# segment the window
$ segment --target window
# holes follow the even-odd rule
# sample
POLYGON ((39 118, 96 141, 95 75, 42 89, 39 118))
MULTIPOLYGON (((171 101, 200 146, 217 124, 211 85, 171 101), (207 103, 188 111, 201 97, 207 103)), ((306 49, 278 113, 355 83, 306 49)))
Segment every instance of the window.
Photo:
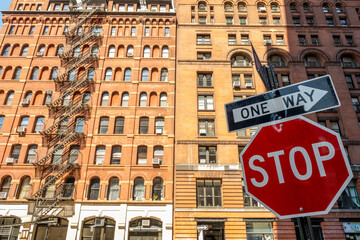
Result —
POLYGON ((206 4, 201 2, 201 3, 198 4, 198 10, 201 11, 206 11, 206 4))
POLYGON ((279 12, 280 10, 279 11, 279 7, 276 3, 272 3, 271 6, 271 12, 279 12))
POLYGON ((116 36, 116 27, 111 27, 111 36, 116 36))
POLYGON ((126 107, 128 106, 129 100, 129 94, 127 93, 123 93, 122 97, 122 101, 121 106, 126 107))
POLYGON ((161 71, 161 79, 159 80, 164 81, 168 81, 168 70, 165 68, 164 67, 161 71))
POLYGON ((118 11, 125 11, 125 5, 123 4, 119 4, 118 11))
POLYGON ((330 125, 331 129, 332 130, 340 134, 341 135, 340 127, 338 121, 330 121, 330 125))
POLYGON ((239 17, 240 26, 241 25, 247 25, 247 17, 239 17))
POLYGON ((251 66, 250 61, 247 57, 240 55, 236 55, 238 56, 233 56, 231 59, 231 66, 234 67, 249 67, 251 66))
MULTIPOLYGON (((7 193, 7 197, 6 195, 7 198, 9 194, 11 189, 11 184, 12 178, 9 176, 5 177, 4 177, 1 183, 1 188, 0 192, 5 192, 7 193)), ((1 221, 1 217, 0 219, 1 221)), ((1 227, 0 229, 1 231, 1 227)), ((17 235, 16 236, 17 238, 17 235)))
POLYGON ((338 204, 340 209, 358 209, 360 208, 360 204, 359 197, 356 187, 355 181, 353 180, 352 180, 345 189, 338 200, 338 204))
POLYGON ((299 45, 304 46, 306 45, 306 40, 305 35, 298 35, 299 43, 299 45))
POLYGON ((266 25, 267 23, 267 18, 265 17, 259 17, 259 23, 262 25, 266 25))
POLYGON ((60 4, 55 4, 54 7, 54 11, 59 11, 61 6, 60 4))
POLYGON ((264 41, 264 45, 271 45, 272 44, 271 37, 272 36, 266 35, 263 36, 264 41))
POLYGON ((43 30, 43 35, 47 35, 48 33, 49 27, 47 26, 45 26, 43 30))
POLYGON ((264 4, 260 3, 257 5, 258 12, 266 12, 266 8, 264 4))
POLYGON ((107 200, 117 200, 119 198, 120 188, 119 183, 119 179, 116 177, 114 177, 109 180, 108 194, 107 198, 109 199, 107 200))
POLYGON ((124 81, 131 81, 131 69, 127 68, 128 69, 125 69, 124 77, 124 81))
POLYGON ((134 10, 134 5, 128 5, 127 8, 128 13, 129 12, 133 12, 134 10))
POLYGON ((62 56, 64 48, 64 46, 63 45, 59 45, 57 50, 57 54, 55 55, 59 56, 62 56))
POLYGON ((345 75, 345 79, 346 79, 347 86, 349 89, 353 89, 354 88, 354 84, 352 80, 352 76, 350 75, 345 75))
POLYGON ((31 145, 31 147, 30 145, 28 149, 26 163, 34 163, 36 159, 37 151, 37 145, 31 145))
POLYGON ((37 77, 39 72, 39 68, 38 67, 34 67, 32 71, 31 78, 31 80, 37 80, 37 77))
POLYGON ((148 134, 149 120, 147 117, 142 117, 140 118, 139 129, 139 134, 148 134))
POLYGON ((233 17, 231 16, 226 16, 226 24, 229 25, 233 25, 233 17))
POLYGON ((281 23, 280 17, 273 17, 273 21, 274 25, 280 25, 281 23))
POLYGON ((112 80, 112 70, 113 69, 110 68, 106 69, 105 74, 105 81, 108 81, 112 80))
POLYGON ((23 178, 20 185, 20 190, 18 195, 18 199, 24 199, 28 197, 29 197, 30 189, 31 189, 30 180, 31 180, 29 176, 27 176, 23 178))
POLYGON ((107 218, 102 218, 98 217, 96 218, 92 218, 83 222, 82 236, 81 240, 98 239, 114 239, 115 227, 115 221, 112 220, 107 218), (96 225, 95 222, 100 222, 101 224, 96 225))
POLYGON ((155 120, 155 134, 164 134, 164 118, 162 117, 156 117, 155 120))
POLYGON ((65 119, 61 121, 59 126, 58 129, 58 133, 61 134, 65 133, 66 132, 69 120, 69 117, 66 117, 65 119))
POLYGON ((197 207, 217 207, 222 206, 221 191, 221 180, 203 179, 197 179, 196 186, 197 184, 197 207))
POLYGON ((38 117, 37 116, 35 125, 34 129, 34 133, 40 133, 42 131, 44 123, 45 117, 38 117))
POLYGON ((140 165, 147 164, 147 147, 145 146, 139 146, 137 152, 137 164, 140 165))
POLYGON ((297 6, 293 3, 290 3, 290 11, 293 12, 298 12, 297 6))
POLYGON ((3 217, 1 218, 0 219, 0 230, 2 238, 3 239, 9 239, 14 240, 18 238, 19 232, 20 230, 20 226, 19 226, 21 222, 20 218, 10 217, 3 217), (4 225, 8 225, 9 226, 4 226, 4 225), (12 225, 14 226, 11 226, 12 225), (4 227, 1 227, 2 226, 4 227))
POLYGON ((300 17, 293 17, 293 24, 296 26, 301 26, 301 24, 300 17))
POLYGON ((149 70, 148 69, 144 69, 142 70, 141 81, 147 82, 149 79, 148 80, 149 74, 149 70))
POLYGON ((149 58, 150 56, 150 47, 149 46, 145 46, 144 49, 144 50, 143 54, 144 58, 149 58))
POLYGON ((116 117, 115 119, 114 134, 123 134, 124 128, 124 117, 116 117))
POLYGON ((29 120, 29 117, 27 116, 23 117, 22 116, 21 121, 19 127, 22 127, 27 128, 29 120))
POLYGON ((4 47, 2 54, 2 56, 8 56, 10 49, 10 45, 8 45, 4 47))
POLYGON ((165 37, 169 37, 170 35, 170 31, 169 27, 165 27, 164 37, 165 35, 165 37))
POLYGON ((136 27, 131 27, 131 36, 135 36, 136 34, 136 27))
POLYGON ((168 58, 169 56, 169 48, 166 46, 165 45, 162 49, 162 58, 168 58))
POLYGON ((91 50, 91 56, 96 57, 98 56, 99 51, 99 47, 96 45, 94 45, 91 50))
POLYGON ((225 3, 224 8, 225 11, 227 12, 231 11, 229 12, 233 11, 233 8, 231 3, 225 3))
POLYGON ((144 178, 139 177, 134 180, 133 201, 134 200, 139 201, 144 200, 145 194, 144 178))
POLYGON ((211 52, 197 52, 197 60, 211 60, 211 52))
POLYGON ((228 44, 231 45, 236 45, 236 35, 230 34, 232 35, 228 35, 228 44))
POLYGON ((346 35, 345 38, 346 38, 346 42, 348 46, 355 46, 353 42, 353 37, 350 35, 346 35))
POLYGON ((199 163, 202 164, 212 164, 217 163, 217 147, 215 146, 199 146, 198 150, 199 156, 199 163))
POLYGON ((285 60, 282 56, 278 55, 272 55, 268 60, 270 64, 271 64, 275 67, 286 67, 287 65, 286 61, 285 60))
POLYGON ((100 165, 104 164, 105 154, 105 146, 97 146, 96 149, 95 159, 95 163, 96 165, 100 165))
POLYGON ((9 106, 10 105, 11 105, 14 95, 14 92, 12 91, 10 91, 7 96, 5 103, 5 105, 9 106))
POLYGON ((9 30, 9 35, 10 35, 14 34, 15 28, 15 26, 11 26, 9 30))
POLYGON ((101 106, 108 106, 109 95, 110 94, 106 92, 102 94, 101 102, 101 106))
POLYGON ((331 11, 330 6, 328 4, 324 3, 322 6, 323 8, 323 12, 326 13, 330 13, 331 11))
POLYGON ((147 94, 145 93, 141 93, 140 95, 139 106, 146 107, 147 103, 147 94))
POLYGON ((35 30, 35 27, 33 26, 31 26, 29 30, 29 35, 33 35, 35 30))
POLYGON ((295 223, 296 239, 298 239, 299 240, 303 238, 300 236, 308 236, 309 234, 309 225, 313 226, 312 227, 313 232, 314 236, 314 239, 320 240, 324 240, 324 238, 322 232, 321 223, 322 219, 312 218, 299 218, 297 219, 293 219, 291 220, 295 223))
POLYGON ((88 200, 97 200, 99 196, 100 190, 100 179, 96 177, 97 178, 93 178, 90 183, 88 196, 88 200))
POLYGON ((70 147, 70 151, 69 162, 72 163, 77 163, 78 161, 79 154, 80 148, 80 146, 78 145, 74 145, 70 147))
POLYGON ((164 5, 160 5, 160 12, 166 12, 166 6, 164 5))
POLYGON ((68 29, 69 27, 68 26, 64 26, 63 35, 67 35, 68 33, 68 29))
POLYGON ((87 76, 88 80, 94 80, 95 70, 94 68, 88 68, 87 72, 87 76))
POLYGON ((56 150, 52 158, 52 163, 55 164, 62 164, 63 150, 63 146, 59 145, 56 145, 56 150))
POLYGON ((334 26, 334 21, 332 17, 326 17, 326 21, 328 26, 334 26))
POLYGON ((162 164, 163 158, 163 147, 161 146, 155 146, 154 149, 153 157, 154 159, 158 159, 160 163, 161 164, 162 164))
POLYGON ((341 61, 343 68, 354 68, 358 67, 358 62, 351 56, 346 56, 346 55, 341 57, 341 61))
POLYGON ((150 11, 155 12, 157 12, 157 5, 151 5, 150 10, 150 11))
POLYGON ((75 80, 76 70, 77 69, 73 69, 71 70, 70 71, 70 72, 68 76, 68 81, 74 81, 75 80))
POLYGON ((109 121, 109 117, 101 117, 100 120, 99 130, 99 134, 107 134, 108 130, 109 121))
POLYGON ((207 22, 207 17, 205 16, 199 16, 198 20, 199 18, 199 24, 206 24, 207 22))
POLYGON ((305 66, 308 67, 320 67, 322 66, 322 62, 317 57, 313 55, 309 55, 305 57, 305 66))
POLYGON ((19 4, 17 8, 17 10, 22 10, 23 6, 23 4, 19 4))
POLYGON ((272 222, 246 222, 246 227, 247 239, 251 240, 260 239, 267 239, 271 240, 274 239, 272 227, 272 222))
POLYGON ((335 47, 336 46, 340 46, 341 45, 340 36, 338 35, 333 35, 333 39, 335 47))
POLYGON ((163 182, 162 178, 158 177, 153 180, 152 198, 153 200, 158 201, 163 200, 164 198, 164 189, 163 182))
POLYGON ((212 74, 210 73, 198 73, 198 87, 212 87, 212 74))
POLYGON ((14 145, 12 148, 12 150, 10 155, 11 159, 12 157, 17 164, 19 157, 21 149, 21 145, 14 145))
POLYGON ((108 57, 115 57, 115 46, 110 46, 109 48, 108 57))
POLYGON ((241 12, 246 12, 246 7, 245 3, 239 3, 238 6, 238 11, 241 12))
POLYGON ((0 133, 2 128, 4 121, 5 117, 4 116, 0 116, 0 133))
MULTIPOLYGON (((63 10, 68 11, 69 9, 69 5, 68 4, 64 4, 63 6, 63 10)), ((41 5, 38 5, 38 8, 42 8, 41 7, 41 5)), ((38 10, 39 10, 40 9, 38 9, 38 10)))
POLYGON ((161 93, 160 96, 160 102, 159 106, 162 107, 167 107, 167 94, 165 93, 161 93))
POLYGON ((122 150, 121 146, 114 146, 112 147, 111 164, 118 165, 120 164, 121 160, 121 150, 122 150))
POLYGON ((204 119, 200 119, 199 122, 199 135, 202 136, 215 136, 215 124, 213 119, 209 119, 205 120, 204 119))
POLYGON ((358 112, 360 112, 360 106, 359 99, 357 97, 353 97, 351 98, 352 100, 353 106, 355 111, 358 112))
POLYGON ((129 57, 133 57, 133 53, 134 49, 133 46, 129 46, 127 49, 127 55, 125 56, 129 57))
POLYGON ((84 126, 85 122, 85 118, 83 117, 78 117, 76 118, 75 131, 78 133, 82 133, 83 131, 84 126))
POLYGON ((198 33, 197 38, 197 44, 200 45, 209 45, 211 44, 210 39, 210 35, 199 35, 198 33))
POLYGON ((56 80, 58 73, 58 68, 56 67, 54 67, 51 72, 51 80, 56 80))
POLYGON ((246 35, 242 34, 241 37, 241 45, 249 45, 249 35, 246 35))
POLYGON ((243 188, 243 195, 244 207, 263 207, 262 205, 250 196, 245 192, 245 188, 243 186, 242 190, 243 188))
POLYGON ((337 13, 344 13, 344 9, 341 4, 338 3, 335 5, 337 13))
POLYGON ((303 7, 304 12, 311 12, 312 11, 309 3, 305 3, 304 2, 303 7))
POLYGON ((145 27, 145 36, 150 36, 150 28, 149 27, 145 27))
POLYGON ((311 35, 311 39, 312 45, 319 45, 319 43, 318 36, 316 35, 311 35))
POLYGON ((212 95, 206 95, 204 96, 198 96, 198 110, 214 110, 214 106, 213 97, 212 95))
POLYGON ((309 26, 313 26, 314 24, 314 18, 312 17, 306 17, 306 21, 309 26))

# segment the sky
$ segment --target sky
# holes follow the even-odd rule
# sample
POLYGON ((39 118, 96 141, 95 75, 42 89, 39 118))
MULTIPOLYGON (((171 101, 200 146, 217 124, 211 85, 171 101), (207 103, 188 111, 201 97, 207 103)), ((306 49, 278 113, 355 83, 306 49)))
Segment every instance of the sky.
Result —
MULTIPOLYGON (((1 12, 3 10, 8 10, 11 2, 11 0, 0 0, 0 8, 1 12)), ((2 26, 2 20, 0 22, 0 29, 2 26)), ((0 15, 1 19, 2 19, 2 15, 0 12, 0 15)))

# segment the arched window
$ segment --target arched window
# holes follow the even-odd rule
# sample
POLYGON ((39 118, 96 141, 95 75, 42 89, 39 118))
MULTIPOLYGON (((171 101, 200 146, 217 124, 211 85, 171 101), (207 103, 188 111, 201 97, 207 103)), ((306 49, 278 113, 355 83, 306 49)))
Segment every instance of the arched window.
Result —
POLYGON ((80 56, 80 52, 81 50, 80 46, 78 46, 74 49, 73 53, 73 57, 75 57, 75 58, 80 56))
POLYGON ((76 70, 77 69, 72 69, 74 70, 71 70, 68 76, 68 81, 74 81, 75 80, 76 70))
POLYGON ((269 63, 271 64, 275 67, 286 67, 287 65, 287 64, 285 60, 282 56, 278 55, 272 55, 268 60, 269 63))
POLYGON ((133 46, 128 46, 127 51, 127 52, 126 56, 129 57, 133 57, 134 53, 134 49, 133 46))
POLYGON ((293 12, 298 12, 298 9, 296 4, 294 3, 290 3, 290 11, 293 12))
POLYGON ((345 12, 343 6, 339 3, 338 3, 335 5, 337 13, 344 13, 345 12))
POLYGON ((91 50, 91 54, 93 57, 97 57, 99 52, 99 47, 97 45, 93 45, 95 46, 92 46, 91 50))
POLYGON ((169 56, 169 48, 166 46, 165 45, 162 49, 162 58, 168 58, 169 56))
POLYGON ((140 106, 144 107, 147 106, 147 94, 145 93, 141 93, 140 95, 140 99, 139 106, 140 106))
MULTIPOLYGON (((55 182, 50 180, 51 182, 52 183, 48 185, 45 192, 45 198, 54 198, 55 196, 56 186, 55 182)), ((50 179, 48 178, 46 181, 47 181, 50 179)))
POLYGON ((29 120, 29 117, 28 116, 24 116, 23 118, 22 116, 19 127, 27 128, 29 120))
POLYGON ((138 146, 137 153, 137 164, 139 165, 146 164, 147 162, 147 147, 145 146, 138 146))
POLYGON ((62 56, 63 55, 64 47, 63 45, 59 45, 56 53, 57 56, 62 56))
POLYGON ((266 9, 265 4, 261 3, 258 3, 257 6, 258 12, 266 12, 266 9))
POLYGON ((100 190, 100 179, 96 177, 92 179, 89 186, 88 200, 97 200, 99 196, 100 190))
POLYGON ((6 45, 3 49, 2 56, 8 56, 8 55, 10 51, 10 47, 11 49, 10 45, 6 45))
POLYGON ((10 157, 14 159, 14 163, 15 161, 17 164, 20 154, 22 145, 18 144, 14 145, 13 146, 11 152, 10 157))
POLYGON ((202 2, 199 2, 198 6, 198 10, 201 11, 206 11, 206 3, 202 2))
POLYGON ((150 56, 150 47, 149 46, 145 46, 144 49, 144 50, 143 54, 144 58, 149 58, 150 56))
POLYGON ((105 74, 105 81, 109 81, 112 80, 112 69, 111 68, 107 68, 105 74))
POLYGON ((36 227, 35 233, 36 233, 34 240, 41 240, 62 239, 66 239, 68 226, 68 221, 65 219, 54 217, 50 217, 52 218, 43 218, 35 225, 36 227))
POLYGON ((126 107, 128 106, 129 102, 129 93, 123 93, 122 95, 122 99, 121 106, 126 107))
POLYGON ((48 91, 50 90, 46 91, 45 97, 44 104, 50 104, 52 100, 52 91, 48 91))
POLYGON ((122 150, 121 146, 113 146, 112 148, 111 163, 112 164, 116 165, 120 164, 121 158, 121 150, 122 150))
POLYGON ((18 80, 19 80, 22 68, 20 67, 16 67, 14 72, 13 79, 18 80))
POLYGON ((162 178, 158 177, 153 180, 152 198, 152 200, 159 201, 164 199, 164 189, 163 182, 162 178))
POLYGON ((70 102, 71 95, 70 94, 66 94, 63 99, 63 106, 69 106, 70 102))
POLYGON ((144 178, 139 177, 134 180, 133 201, 134 200, 139 201, 144 200, 145 194, 144 178))
POLYGON ((343 68, 357 68, 359 66, 357 61, 351 56, 346 56, 346 55, 341 57, 341 61, 343 68))
POLYGON ((58 73, 58 69, 59 68, 56 67, 52 68, 51 73, 51 80, 56 80, 58 73))
POLYGON ((20 218, 14 217, 0 217, 0 226, 6 225, 10 225, 12 227, 0 227, 2 235, 1 234, 2 239, 9 239, 13 240, 14 239, 18 239, 18 234, 19 236, 21 222, 20 218))
POLYGON ((322 67, 323 65, 322 61, 316 56, 314 55, 307 55, 305 58, 305 66, 308 67, 322 67))
POLYGON ((246 12, 246 4, 242 2, 238 4, 238 11, 241 12, 246 12))
POLYGON ((276 3, 271 3, 271 12, 279 12, 280 10, 279 9, 279 5, 276 3))
POLYGON ((82 133, 84 128, 85 120, 85 118, 83 117, 78 117, 76 118, 75 131, 78 133, 82 133))
POLYGON ((98 146, 96 147, 95 160, 95 164, 100 165, 104 164, 105 156, 105 146, 98 146))
POLYGON ((161 93, 160 96, 160 105, 159 103, 160 107, 167 107, 167 94, 165 93, 161 93))
POLYGON ((110 93, 106 92, 102 94, 101 102, 101 106, 108 106, 109 94, 110 93))
POLYGON ((233 56, 231 59, 231 66, 234 67, 250 67, 251 65, 250 60, 246 57, 242 55, 236 55, 238 56, 233 56))
POLYGON ((102 218, 98 217, 96 218, 92 218, 83 222, 83 227, 81 236, 81 240, 98 239, 114 239, 115 227, 115 221, 114 221, 110 219, 101 217, 102 218))
POLYGON ((331 8, 330 8, 329 4, 325 3, 323 3, 322 8, 323 8, 323 12, 326 13, 330 13, 331 12, 331 8))
POLYGON ((62 187, 61 192, 61 196, 64 198, 72 198, 73 196, 74 191, 75 187, 74 182, 75 184, 75 178, 73 177, 68 177, 65 181, 65 182, 62 187))
POLYGON ((149 118, 147 117, 140 117, 139 126, 139 134, 148 134, 149 122, 149 118))
POLYGON ((45 47, 46 46, 42 45, 38 48, 37 56, 43 56, 45 51, 45 47))
POLYGON ((131 70, 132 69, 128 68, 126 70, 125 68, 124 77, 124 81, 131 81, 131 70))
POLYGON ((4 122, 5 116, 0 116, 0 133, 2 128, 4 122))
POLYGON ((30 46, 26 45, 22 48, 21 54, 20 52, 20 56, 24 57, 28 55, 27 54, 29 47, 30 46))
POLYGON ((11 105, 14 95, 14 91, 10 91, 7 96, 5 103, 5 105, 9 105, 7 106, 11 105))
POLYGON ((4 192, 6 193, 6 197, 4 198, 7 198, 10 192, 11 188, 11 184, 12 178, 9 176, 5 177, 4 177, 1 183, 1 185, 0 192, 4 192))
POLYGON ((100 119, 99 130, 99 134, 106 134, 108 133, 109 117, 101 117, 100 119))
POLYGON ((30 145, 28 148, 26 163, 29 163, 30 164, 35 162, 37 154, 37 150, 38 146, 36 145, 30 145))
POLYGON ((34 94, 30 91, 31 92, 27 92, 22 103, 24 105, 29 105, 31 100, 32 94, 34 94))
POLYGON ((29 197, 30 189, 31 189, 30 180, 31 180, 29 176, 27 176, 23 178, 20 185, 20 189, 18 197, 18 199, 24 199, 28 197, 29 197))
POLYGON ((164 134, 164 118, 162 117, 156 117, 155 120, 155 133, 158 134, 164 134))
MULTIPOLYGON (((135 220, 130 221, 129 226, 129 239, 148 239, 148 236, 151 236, 153 240, 154 239, 162 239, 163 234, 162 233, 162 222, 158 220, 150 218, 138 218, 135 220)), ((217 232, 215 236, 219 236, 219 238, 211 238, 214 239, 223 239, 217 232)), ((209 236, 213 236, 215 235, 211 235, 209 236)))
POLYGON ((303 4, 304 13, 305 12, 311 12, 312 11, 311 8, 310 4, 306 2, 303 4))
POLYGON ((149 70, 146 68, 142 70, 141 81, 148 81, 149 74, 149 70))
POLYGON ((226 12, 233 11, 233 8, 231 3, 228 2, 224 4, 224 8, 226 12))
POLYGON ((110 46, 109 48, 108 57, 115 57, 115 46, 110 46))
POLYGON ((52 163, 55 164, 61 164, 62 162, 63 150, 63 146, 60 146, 56 151, 53 156, 52 163))
POLYGON ((119 183, 119 179, 117 177, 113 177, 109 180, 108 195, 108 200, 117 200, 119 198, 120 188, 119 183))
POLYGON ((35 125, 34 130, 33 132, 36 133, 40 133, 38 132, 42 131, 44 123, 45 117, 38 117, 37 116, 35 125))
POLYGON ((161 69, 161 81, 168 81, 168 70, 166 68, 162 68, 164 69, 161 69))

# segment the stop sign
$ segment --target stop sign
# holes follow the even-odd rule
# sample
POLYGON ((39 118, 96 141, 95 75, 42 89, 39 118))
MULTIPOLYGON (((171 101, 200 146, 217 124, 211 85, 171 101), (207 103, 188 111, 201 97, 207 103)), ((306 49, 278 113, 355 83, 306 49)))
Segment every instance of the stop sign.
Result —
POLYGON ((345 188, 352 178, 352 172, 339 135, 323 126, 303 117, 299 117, 288 121, 279 121, 274 124, 261 127, 242 152, 241 156, 246 192, 273 212, 280 218, 286 218, 308 216, 328 213, 345 188))

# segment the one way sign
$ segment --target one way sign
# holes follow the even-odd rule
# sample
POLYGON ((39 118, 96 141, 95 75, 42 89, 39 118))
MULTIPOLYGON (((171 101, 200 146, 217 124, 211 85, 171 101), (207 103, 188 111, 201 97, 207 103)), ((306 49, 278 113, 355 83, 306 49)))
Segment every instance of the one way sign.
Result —
POLYGON ((321 77, 295 84, 241 100, 225 104, 226 118, 227 116, 228 131, 231 132, 246 128, 281 119, 288 118, 293 116, 306 114, 341 106, 330 76, 331 75, 326 75, 321 77))

